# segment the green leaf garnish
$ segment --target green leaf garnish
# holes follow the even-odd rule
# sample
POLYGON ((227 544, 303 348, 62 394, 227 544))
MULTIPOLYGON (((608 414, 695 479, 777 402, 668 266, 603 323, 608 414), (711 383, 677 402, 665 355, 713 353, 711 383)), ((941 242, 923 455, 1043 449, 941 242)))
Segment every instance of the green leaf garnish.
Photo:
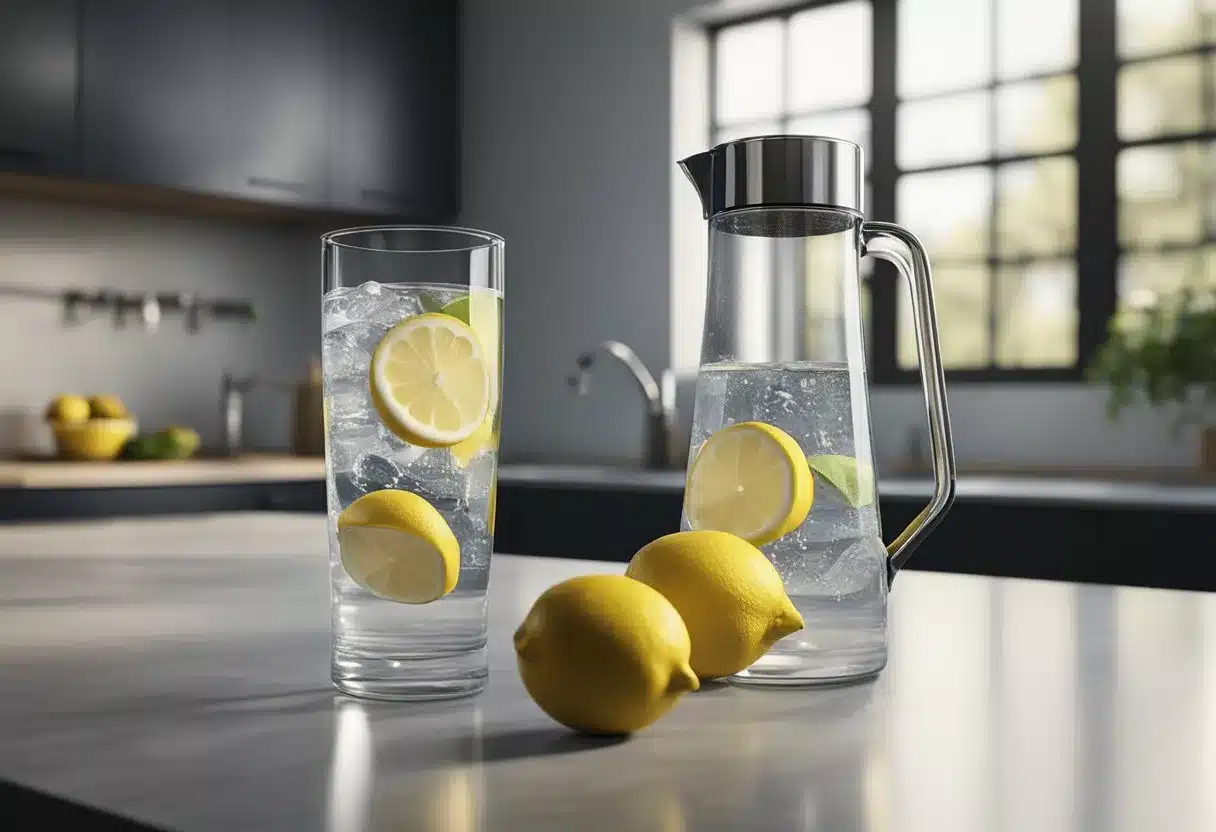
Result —
POLYGON ((810 467, 817 476, 831 484, 841 495, 847 504, 853 508, 859 508, 871 504, 875 499, 874 477, 872 468, 861 466, 854 457, 832 454, 808 456, 807 460, 810 467))

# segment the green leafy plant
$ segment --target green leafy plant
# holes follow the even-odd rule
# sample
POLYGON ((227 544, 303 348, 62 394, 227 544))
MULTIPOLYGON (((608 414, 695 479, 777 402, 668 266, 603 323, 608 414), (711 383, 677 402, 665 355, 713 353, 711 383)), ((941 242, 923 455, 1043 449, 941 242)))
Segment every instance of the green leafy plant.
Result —
POLYGON ((1108 416, 1113 419, 1141 397, 1154 406, 1176 409, 1173 428, 1175 434, 1187 425, 1208 426, 1216 410, 1216 288, 1208 289, 1186 289, 1160 300, 1149 308, 1118 313, 1111 321, 1108 339, 1098 352, 1087 374, 1092 382, 1109 384, 1108 416))

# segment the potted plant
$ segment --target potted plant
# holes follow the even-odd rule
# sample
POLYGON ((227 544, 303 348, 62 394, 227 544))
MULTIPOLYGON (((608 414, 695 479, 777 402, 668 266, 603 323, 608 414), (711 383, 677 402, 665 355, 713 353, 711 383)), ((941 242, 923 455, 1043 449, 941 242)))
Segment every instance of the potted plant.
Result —
POLYGON ((1195 425, 1201 433, 1201 464, 1204 470, 1216 472, 1216 294, 1216 288, 1202 289, 1189 288, 1169 296, 1146 308, 1118 313, 1112 320, 1107 341, 1099 350, 1089 370, 1090 380, 1109 385, 1108 416, 1113 419, 1141 396, 1155 407, 1171 408, 1174 412, 1172 431, 1176 436, 1185 426, 1195 425))

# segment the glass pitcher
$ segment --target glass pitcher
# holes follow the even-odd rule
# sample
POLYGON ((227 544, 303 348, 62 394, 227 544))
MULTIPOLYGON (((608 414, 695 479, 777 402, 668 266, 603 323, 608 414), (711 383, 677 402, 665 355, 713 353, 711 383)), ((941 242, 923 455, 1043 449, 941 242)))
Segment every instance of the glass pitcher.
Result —
MULTIPOLYGON (((876 675, 886 664, 886 598, 893 576, 948 509, 954 496, 955 470, 928 259, 916 237, 898 225, 862 221, 862 148, 838 139, 807 136, 763 136, 729 142, 679 162, 697 190, 710 226, 708 292, 690 452, 690 476, 703 444, 720 429, 741 422, 764 422, 791 436, 807 459, 813 482, 813 504, 799 526, 761 548, 780 572, 788 594, 805 619, 804 629, 779 641, 765 656, 733 679, 751 684, 804 685, 860 680, 876 675), (935 489, 931 501, 891 544, 883 545, 874 476, 861 299, 860 258, 868 254, 892 262, 909 281, 934 465, 935 489)), ((689 505, 694 489, 687 489, 683 526, 691 529, 689 505)))

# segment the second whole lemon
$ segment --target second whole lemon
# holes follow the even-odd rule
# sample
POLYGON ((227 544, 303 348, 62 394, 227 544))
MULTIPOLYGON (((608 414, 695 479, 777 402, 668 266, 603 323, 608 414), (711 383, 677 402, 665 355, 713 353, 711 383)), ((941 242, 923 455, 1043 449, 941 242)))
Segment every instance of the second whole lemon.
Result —
POLYGON ((513 637, 520 676, 531 698, 554 720, 577 731, 598 734, 623 734, 641 730, 667 712, 685 692, 698 689, 699 683, 690 666, 690 642, 687 628, 672 604, 653 588, 622 575, 588 575, 567 580, 548 589, 538 599, 513 637))
POLYGON ((775 642, 805 626, 801 616, 787 596, 780 575, 762 552, 740 537, 721 531, 703 530, 669 534, 645 546, 631 560, 626 574, 656 589, 670 601, 687 625, 692 644, 691 667, 701 679, 726 676, 742 671, 763 656, 775 642))
POLYGON ((87 399, 90 410, 90 417, 96 419, 111 419, 124 418, 129 415, 127 409, 119 397, 113 394, 100 394, 91 396, 87 399))

